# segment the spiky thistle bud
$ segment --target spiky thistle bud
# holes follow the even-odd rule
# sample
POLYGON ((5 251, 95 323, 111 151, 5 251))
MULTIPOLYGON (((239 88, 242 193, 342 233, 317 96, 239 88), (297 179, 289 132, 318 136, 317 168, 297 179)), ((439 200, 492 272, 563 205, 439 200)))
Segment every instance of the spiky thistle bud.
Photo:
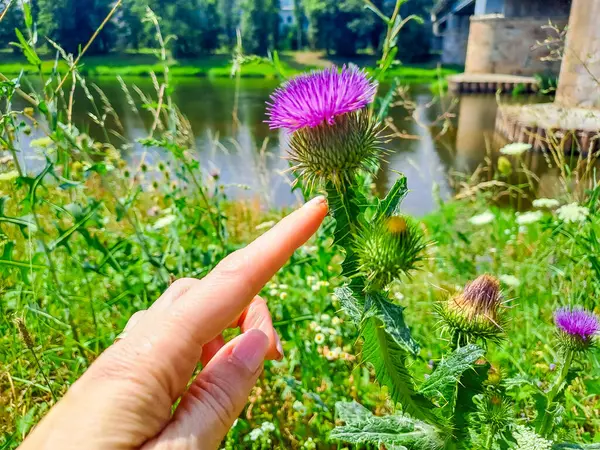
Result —
POLYGON ((581 351, 589 349, 595 342, 597 336, 600 331, 600 321, 596 315, 591 312, 578 308, 561 308, 556 311, 554 316, 558 334, 558 339, 561 346, 564 350, 581 351))
POLYGON ((426 243, 419 227, 407 217, 395 216, 389 218, 379 219, 373 224, 365 225, 355 237, 355 250, 358 260, 359 272, 367 279, 367 289, 383 289, 396 279, 408 274, 414 269, 423 258, 423 252, 426 247, 426 243))
POLYGON ((499 281, 490 275, 482 275, 466 285, 463 291, 451 296, 438 304, 437 311, 450 334, 455 345, 459 346, 480 341, 484 343, 488 340, 496 341, 501 340, 505 321, 504 313, 505 309, 499 281))
POLYGON ((271 128, 284 128, 291 132, 289 160, 295 165, 291 168, 310 185, 319 184, 329 181, 338 186, 349 181, 360 169, 373 170, 382 151, 380 133, 382 126, 373 119, 365 107, 373 101, 378 85, 369 79, 365 72, 353 67, 348 68, 344 66, 340 72, 336 66, 327 69, 304 74, 292 79, 275 91, 268 106, 269 124, 271 128))

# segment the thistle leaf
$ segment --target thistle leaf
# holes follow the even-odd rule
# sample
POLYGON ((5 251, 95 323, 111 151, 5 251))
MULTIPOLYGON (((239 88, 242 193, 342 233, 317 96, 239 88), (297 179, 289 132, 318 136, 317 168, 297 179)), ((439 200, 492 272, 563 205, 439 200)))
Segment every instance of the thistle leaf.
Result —
POLYGON ((474 400, 475 396, 482 393, 485 387, 484 383, 487 379, 490 366, 486 361, 486 363, 473 365, 472 370, 462 374, 457 385, 456 398, 454 409, 454 428, 456 431, 455 439, 459 441, 468 439, 468 423, 469 415, 477 410, 477 406, 474 400))
POLYGON ((399 173, 396 181, 384 199, 379 201, 377 209, 377 218, 382 216, 387 217, 397 214, 401 203, 408 193, 407 180, 403 174, 399 173))
POLYGON ((417 355, 420 349, 419 344, 411 337, 410 330, 404 320, 403 312, 405 308, 396 305, 385 299, 381 294, 369 293, 366 297, 366 305, 367 313, 380 319, 384 325, 386 331, 394 340, 398 345, 413 355, 417 355))
POLYGON ((434 406, 427 398, 416 392, 413 379, 407 368, 406 363, 408 353, 404 345, 400 345, 392 335, 386 331, 384 322, 374 314, 369 314, 362 320, 360 334, 364 342, 361 359, 372 364, 375 370, 377 381, 382 385, 387 386, 391 397, 394 402, 402 404, 403 411, 417 419, 426 421, 430 423, 438 423, 439 419, 435 415, 432 410, 434 406))
POLYGON ((420 389, 421 394, 444 405, 453 405, 456 399, 457 385, 463 374, 468 370, 474 368, 475 362, 485 354, 484 350, 476 345, 469 345, 457 349, 446 358, 442 360, 437 368, 423 384, 420 389))
POLYGON ((364 307, 355 297, 352 290, 348 286, 344 286, 340 288, 336 288, 334 292, 336 297, 338 298, 341 304, 342 308, 346 313, 353 321, 357 326, 359 325, 362 317, 362 311, 364 307))
POLYGON ((338 416, 345 424, 334 429, 328 437, 332 440, 356 444, 373 444, 379 446, 383 445, 388 449, 436 449, 441 448, 442 444, 434 427, 427 424, 399 414, 381 417, 374 416, 368 409, 356 402, 345 403, 339 401, 335 406, 338 416))
POLYGON ((350 243, 354 226, 361 211, 355 201, 356 197, 352 187, 347 187, 343 193, 332 183, 328 183, 326 188, 330 210, 333 216, 336 221, 336 225, 334 233, 334 244, 339 245, 345 248, 350 247, 350 243))
POLYGON ((335 407, 340 419, 345 422, 345 425, 337 427, 330 433, 330 439, 353 444, 372 444, 392 450, 407 449, 434 450, 442 447, 442 443, 434 427, 427 424, 399 414, 380 417, 375 416, 368 410, 356 402, 346 403, 338 402, 335 407))

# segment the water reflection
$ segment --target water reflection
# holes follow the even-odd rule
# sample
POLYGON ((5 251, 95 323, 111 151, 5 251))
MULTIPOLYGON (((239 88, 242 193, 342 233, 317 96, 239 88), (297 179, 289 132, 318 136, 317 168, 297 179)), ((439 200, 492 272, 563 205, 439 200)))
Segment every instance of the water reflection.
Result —
MULTIPOLYGON (((236 99, 235 81, 227 79, 183 79, 177 80, 172 99, 189 121, 199 159, 207 172, 218 171, 229 195, 238 198, 260 198, 265 205, 292 205, 300 201, 290 188, 291 177, 283 173, 289 165, 284 159, 288 138, 285 132, 269 130, 264 122, 265 102, 277 84, 277 81, 241 79, 236 99)), ((438 103, 430 104, 433 96, 426 87, 415 87, 411 92, 415 107, 412 116, 403 108, 394 108, 391 114, 397 127, 414 138, 392 140, 389 144, 390 153, 382 164, 375 183, 380 193, 388 189, 400 172, 407 175, 411 191, 404 204, 407 213, 422 215, 436 208, 437 198, 447 199, 453 192, 448 176, 450 172, 472 173, 486 158, 486 149, 501 146, 493 134, 496 111, 496 97, 489 95, 470 95, 459 98, 452 127, 441 138, 435 139, 440 129, 431 126, 437 117, 445 111, 445 106, 438 103)), ((129 143, 147 136, 154 119, 146 112, 139 114, 129 103, 118 82, 105 78, 95 81, 110 100, 123 126, 122 134, 129 143)), ((88 117, 89 102, 79 87, 76 91, 75 122, 80 128, 95 137, 101 138, 102 132, 88 117)), ((137 166, 142 159, 151 167, 169 159, 164 150, 156 148, 146 149, 136 143, 125 155, 131 165, 137 166)), ((556 174, 548 170, 540 155, 530 155, 531 162, 536 168, 544 191, 555 185, 556 174)), ((150 79, 136 79, 127 82, 149 95, 154 90, 150 79)), ((30 171, 42 163, 30 152, 22 157, 30 171)), ((20 136, 26 147, 34 136, 20 136)), ((131 95, 139 100, 139 96, 131 88, 131 95)))

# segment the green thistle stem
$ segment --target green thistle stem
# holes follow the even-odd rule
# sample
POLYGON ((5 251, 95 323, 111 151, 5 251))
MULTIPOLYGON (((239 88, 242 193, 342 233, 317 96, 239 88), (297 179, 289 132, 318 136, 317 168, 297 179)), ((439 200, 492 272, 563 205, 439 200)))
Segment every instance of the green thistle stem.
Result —
POLYGON ((562 391, 564 382, 568 374, 568 372, 573 361, 575 354, 574 350, 566 349, 564 361, 561 370, 550 389, 546 395, 547 403, 544 417, 538 429, 538 434, 543 437, 547 437, 552 431, 553 414, 549 410, 556 396, 562 391))

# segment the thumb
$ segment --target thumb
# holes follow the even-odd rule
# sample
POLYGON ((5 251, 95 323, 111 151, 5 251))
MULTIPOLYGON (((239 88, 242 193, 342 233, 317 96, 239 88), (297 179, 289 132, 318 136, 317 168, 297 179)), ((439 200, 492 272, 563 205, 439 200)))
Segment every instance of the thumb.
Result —
POLYGON ((161 434, 144 446, 144 450, 157 450, 170 448, 193 449, 217 449, 223 439, 245 406, 250 392, 261 372, 269 345, 269 338, 259 329, 252 329, 228 342, 211 360, 194 381, 183 397, 171 421, 161 434))

